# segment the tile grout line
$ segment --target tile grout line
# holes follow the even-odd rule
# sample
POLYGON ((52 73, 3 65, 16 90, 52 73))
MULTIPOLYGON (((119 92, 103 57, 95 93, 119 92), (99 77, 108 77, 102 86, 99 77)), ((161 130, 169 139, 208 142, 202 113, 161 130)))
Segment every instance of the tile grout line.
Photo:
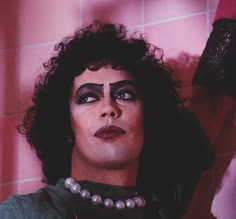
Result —
MULTIPOLYGON (((28 182, 34 182, 41 181, 41 177, 37 177, 35 178, 31 178, 19 180, 15 180, 6 182, 0 182, 0 186, 5 186, 10 185, 17 184, 17 187, 19 187, 20 182, 21 183, 28 182)), ((18 188, 16 189, 18 190, 18 188)))
MULTIPOLYGON (((129 29, 132 28, 136 28, 141 27, 143 31, 144 27, 145 27, 168 22, 175 21, 192 17, 199 15, 206 14, 206 11, 204 12, 193 13, 185 15, 169 18, 159 20, 145 23, 144 20, 144 0, 140 0, 142 1, 142 12, 141 16, 142 16, 141 22, 143 22, 139 25, 130 26, 129 29)), ((40 46, 55 45, 60 39, 56 40, 50 41, 35 43, 36 44, 31 44, 20 46, 19 46, 12 48, 0 48, 0 52, 2 52, 10 50, 25 48, 32 48, 40 46)), ((83 0, 80 0, 80 25, 84 24, 83 23, 82 12, 83 4, 83 0)), ((213 9, 212 11, 214 11, 213 9)))
POLYGON ((200 15, 206 14, 206 11, 202 11, 204 12, 191 13, 186 15, 182 15, 180 16, 174 17, 163 19, 156 21, 145 23, 144 22, 144 26, 149 26, 157 24, 160 24, 173 21, 177 21, 179 20, 188 18, 200 15))

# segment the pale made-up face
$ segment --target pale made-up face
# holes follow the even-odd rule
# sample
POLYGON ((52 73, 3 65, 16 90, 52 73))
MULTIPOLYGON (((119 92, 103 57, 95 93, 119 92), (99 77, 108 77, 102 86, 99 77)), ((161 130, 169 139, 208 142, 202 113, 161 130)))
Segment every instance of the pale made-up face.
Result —
POLYGON ((139 96, 135 81, 126 72, 112 69, 107 67, 96 71, 87 70, 75 78, 70 99, 70 103, 71 125, 75 135, 75 145, 73 151, 75 154, 74 158, 78 159, 79 163, 85 164, 99 168, 124 168, 134 162, 138 162, 139 155, 143 144, 143 111, 142 102, 139 96))

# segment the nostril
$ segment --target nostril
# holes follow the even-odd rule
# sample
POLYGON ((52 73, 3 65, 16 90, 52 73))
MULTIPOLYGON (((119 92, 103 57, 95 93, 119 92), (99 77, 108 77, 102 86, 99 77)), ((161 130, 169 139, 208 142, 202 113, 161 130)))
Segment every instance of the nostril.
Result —
POLYGON ((106 117, 107 113, 104 113, 100 116, 105 117, 106 117))
POLYGON ((109 115, 109 116, 114 117, 115 117, 115 112, 112 112, 108 113, 104 113, 100 115, 103 117, 105 117, 109 115))

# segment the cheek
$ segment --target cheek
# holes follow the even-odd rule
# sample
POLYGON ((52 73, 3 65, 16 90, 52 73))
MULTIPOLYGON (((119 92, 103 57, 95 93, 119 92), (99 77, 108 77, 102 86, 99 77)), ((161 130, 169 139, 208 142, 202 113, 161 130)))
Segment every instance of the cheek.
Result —
POLYGON ((75 108, 72 108, 71 113, 71 124, 76 140, 76 144, 80 145, 83 144, 89 144, 93 139, 92 137, 94 133, 94 129, 99 126, 97 118, 97 112, 98 110, 96 106, 90 107, 80 107, 76 106, 75 108))
POLYGON ((128 113, 129 113, 130 123, 133 123, 136 128, 138 129, 138 128, 140 129, 141 128, 142 130, 143 126, 143 112, 141 106, 137 107, 133 107, 132 109, 130 109, 128 113))
POLYGON ((143 112, 141 107, 134 106, 125 112, 126 122, 131 125, 130 126, 132 135, 133 135, 139 138, 140 136, 142 139, 143 135, 143 112))
POLYGON ((87 111, 76 110, 72 110, 71 115, 71 124, 72 128, 74 131, 75 135, 77 135, 84 132, 87 128, 89 124, 89 120, 90 121, 88 113, 85 112, 87 111))

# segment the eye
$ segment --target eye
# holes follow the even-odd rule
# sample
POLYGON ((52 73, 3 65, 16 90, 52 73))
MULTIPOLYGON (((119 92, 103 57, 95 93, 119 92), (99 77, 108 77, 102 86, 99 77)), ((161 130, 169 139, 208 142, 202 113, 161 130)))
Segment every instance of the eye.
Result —
POLYGON ((95 94, 91 93, 86 93, 80 96, 80 97, 76 99, 76 103, 79 104, 91 103, 97 101, 99 99, 95 94))
POLYGON ((122 100, 126 101, 131 100, 135 100, 135 98, 136 100, 135 95, 132 91, 128 90, 124 89, 126 90, 122 90, 118 91, 114 94, 114 98, 118 100, 122 100))

